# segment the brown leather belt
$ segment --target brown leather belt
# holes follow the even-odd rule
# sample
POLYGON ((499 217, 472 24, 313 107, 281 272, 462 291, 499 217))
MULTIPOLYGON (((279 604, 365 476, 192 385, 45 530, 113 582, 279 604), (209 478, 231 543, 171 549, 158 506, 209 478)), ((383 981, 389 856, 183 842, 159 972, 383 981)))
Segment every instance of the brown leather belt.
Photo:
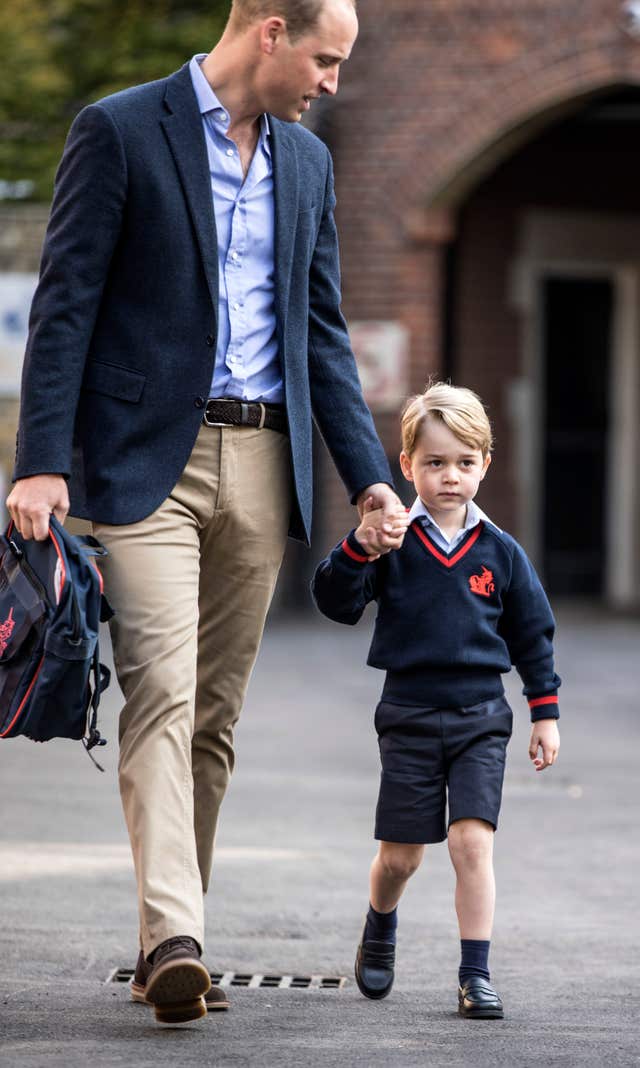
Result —
POLYGON ((270 429, 283 434, 288 434, 286 413, 283 405, 266 404, 261 402, 248 402, 224 398, 226 399, 210 399, 205 406, 203 417, 203 422, 208 426, 221 426, 228 425, 270 429))

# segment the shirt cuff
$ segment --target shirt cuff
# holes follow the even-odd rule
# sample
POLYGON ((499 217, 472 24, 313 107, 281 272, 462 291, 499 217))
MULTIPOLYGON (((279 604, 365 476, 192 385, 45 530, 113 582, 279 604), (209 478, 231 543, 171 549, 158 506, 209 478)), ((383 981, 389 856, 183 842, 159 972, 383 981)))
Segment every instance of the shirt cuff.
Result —
POLYGON ((531 722, 535 722, 539 720, 551 718, 555 719, 559 719, 559 711, 558 698, 557 694, 549 694, 542 696, 529 698, 528 701, 531 717, 531 722))

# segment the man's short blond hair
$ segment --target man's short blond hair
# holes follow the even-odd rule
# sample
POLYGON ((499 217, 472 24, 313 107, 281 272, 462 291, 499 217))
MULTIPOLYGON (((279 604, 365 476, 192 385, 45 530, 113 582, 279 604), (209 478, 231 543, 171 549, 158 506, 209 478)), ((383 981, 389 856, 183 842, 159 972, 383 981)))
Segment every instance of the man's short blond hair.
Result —
MULTIPOLYGON (((233 0, 228 24, 235 30, 241 32, 254 22, 277 15, 286 21, 288 37, 294 41, 313 31, 317 25, 326 0, 233 0)), ((344 0, 355 9, 357 0, 344 0)))
POLYGON ((440 420, 461 441, 470 448, 481 450, 484 458, 490 453, 493 442, 491 426, 485 409, 479 397, 471 390, 440 382, 430 384, 423 393, 414 396, 409 399, 403 413, 401 423, 403 450, 410 458, 418 443, 420 433, 426 421, 430 418, 440 420))

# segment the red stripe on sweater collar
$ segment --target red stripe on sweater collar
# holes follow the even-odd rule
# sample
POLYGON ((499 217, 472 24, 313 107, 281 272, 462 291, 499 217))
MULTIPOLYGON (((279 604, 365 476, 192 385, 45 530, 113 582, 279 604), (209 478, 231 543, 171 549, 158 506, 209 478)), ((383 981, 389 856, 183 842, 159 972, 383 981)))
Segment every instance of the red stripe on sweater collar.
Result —
POLYGON ((482 521, 478 523, 462 546, 452 557, 448 557, 443 553, 439 551, 424 531, 417 519, 410 525, 427 550, 440 562, 448 568, 453 567, 472 547, 480 536, 484 525, 482 521))

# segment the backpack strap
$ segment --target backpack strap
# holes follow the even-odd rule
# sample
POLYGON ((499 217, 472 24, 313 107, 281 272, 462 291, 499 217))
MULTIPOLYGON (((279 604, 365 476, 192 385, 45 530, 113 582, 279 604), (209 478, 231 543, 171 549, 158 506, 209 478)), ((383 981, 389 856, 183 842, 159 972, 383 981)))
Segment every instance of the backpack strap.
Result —
MULTIPOLYGON (((74 535, 75 548, 85 556, 97 558, 104 557, 109 555, 108 550, 92 535, 89 534, 85 535, 74 535)), ((101 596, 100 609, 100 622, 108 622, 115 614, 104 592, 102 580, 100 575, 101 596)))
POLYGON ((93 675, 93 685, 90 703, 91 712, 87 727, 87 736, 82 741, 86 751, 92 761, 101 772, 105 770, 97 761, 90 751, 95 746, 101 747, 107 744, 107 740, 101 736, 97 726, 97 718, 100 696, 109 685, 111 676, 109 668, 98 660, 98 650, 96 646, 92 662, 91 671, 93 675))

